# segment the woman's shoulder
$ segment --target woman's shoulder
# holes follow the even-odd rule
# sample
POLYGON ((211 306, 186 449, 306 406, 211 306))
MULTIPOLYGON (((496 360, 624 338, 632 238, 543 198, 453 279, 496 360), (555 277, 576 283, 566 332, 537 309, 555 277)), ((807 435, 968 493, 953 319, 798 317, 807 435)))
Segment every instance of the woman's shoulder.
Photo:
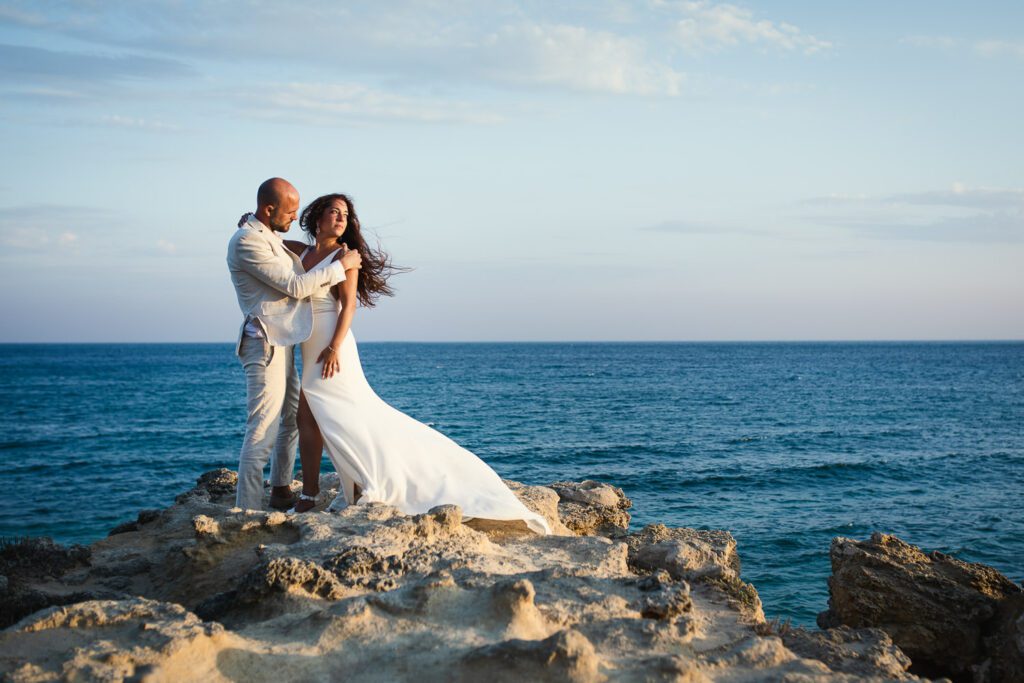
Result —
POLYGON ((297 255, 301 255, 304 250, 309 246, 304 243, 300 241, 292 240, 283 240, 285 246, 297 255))

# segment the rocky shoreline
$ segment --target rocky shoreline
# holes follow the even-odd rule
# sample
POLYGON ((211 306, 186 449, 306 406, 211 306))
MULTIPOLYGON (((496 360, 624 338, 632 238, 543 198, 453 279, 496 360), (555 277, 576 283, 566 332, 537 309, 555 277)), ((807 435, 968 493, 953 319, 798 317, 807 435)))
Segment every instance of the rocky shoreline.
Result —
MULTIPOLYGON (((361 681, 787 681, 921 680, 919 675, 967 681, 1024 681, 1024 592, 994 569, 921 550, 881 533, 864 542, 838 538, 833 541, 829 610, 820 615, 818 632, 766 621, 756 589, 742 580, 736 544, 730 533, 652 525, 630 532, 629 500, 619 488, 595 482, 557 482, 546 487, 507 483, 526 505, 547 518, 556 535, 538 538, 519 523, 464 521, 459 507, 442 506, 412 518, 384 505, 352 506, 337 514, 292 515, 234 510, 235 473, 222 469, 207 473, 169 509, 144 511, 93 545, 64 547, 40 538, 5 542, 0 551, 0 673, 8 681, 330 681, 357 677, 361 681)), ((321 509, 337 487, 336 476, 323 476, 321 509)))

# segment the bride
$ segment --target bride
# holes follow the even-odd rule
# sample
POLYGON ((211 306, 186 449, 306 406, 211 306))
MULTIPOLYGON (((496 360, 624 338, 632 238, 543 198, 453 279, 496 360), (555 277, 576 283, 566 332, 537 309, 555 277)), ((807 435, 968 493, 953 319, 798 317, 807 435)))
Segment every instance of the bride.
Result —
POLYGON ((395 506, 407 514, 418 514, 440 504, 458 504, 466 517, 494 520, 523 520, 531 530, 543 534, 551 533, 545 518, 527 509, 486 463, 445 436, 385 403, 370 387, 362 371, 356 343, 350 329, 358 303, 370 308, 380 296, 394 294, 386 279, 395 272, 386 253, 369 248, 361 234, 359 221, 350 198, 341 193, 318 197, 301 213, 300 226, 313 238, 313 246, 291 241, 285 243, 300 257, 307 272, 323 267, 354 249, 362 255, 362 269, 347 272, 345 281, 312 297, 314 321, 312 334, 301 346, 303 367, 298 418, 299 446, 303 475, 303 490, 295 510, 302 513, 313 508, 319 487, 320 460, 325 447, 342 481, 342 491, 330 507, 359 503, 380 502, 395 506))

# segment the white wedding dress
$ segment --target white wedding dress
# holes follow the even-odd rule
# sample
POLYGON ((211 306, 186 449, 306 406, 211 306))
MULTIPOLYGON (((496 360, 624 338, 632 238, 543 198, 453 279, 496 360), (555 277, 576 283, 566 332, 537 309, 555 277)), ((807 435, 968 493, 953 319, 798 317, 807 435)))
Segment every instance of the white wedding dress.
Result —
MULTIPOLYGON (((540 534, 551 533, 547 520, 527 508, 486 463, 442 434, 385 403, 370 387, 363 373, 354 336, 348 331, 339 351, 341 370, 329 379, 321 379, 322 364, 316 362, 321 351, 329 345, 334 334, 341 305, 326 288, 312 298, 314 321, 312 335, 301 346, 303 362, 302 389, 322 434, 327 452, 342 480, 342 490, 332 507, 344 504, 379 502, 394 506, 408 514, 422 513, 437 505, 455 504, 460 506, 465 517, 495 520, 523 520, 530 529, 540 534), (353 483, 362 488, 360 500, 353 501, 353 483)), ((309 270, 326 267, 334 256, 329 256, 309 270)))

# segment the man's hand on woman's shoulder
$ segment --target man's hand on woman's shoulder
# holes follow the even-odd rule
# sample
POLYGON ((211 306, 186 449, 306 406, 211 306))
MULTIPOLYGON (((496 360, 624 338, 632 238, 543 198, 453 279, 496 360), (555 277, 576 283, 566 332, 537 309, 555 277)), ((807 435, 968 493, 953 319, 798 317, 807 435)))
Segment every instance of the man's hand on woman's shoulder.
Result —
POLYGON ((359 252, 355 250, 351 250, 347 245, 342 244, 342 248, 335 256, 333 261, 341 260, 344 270, 361 269, 361 256, 359 252))

